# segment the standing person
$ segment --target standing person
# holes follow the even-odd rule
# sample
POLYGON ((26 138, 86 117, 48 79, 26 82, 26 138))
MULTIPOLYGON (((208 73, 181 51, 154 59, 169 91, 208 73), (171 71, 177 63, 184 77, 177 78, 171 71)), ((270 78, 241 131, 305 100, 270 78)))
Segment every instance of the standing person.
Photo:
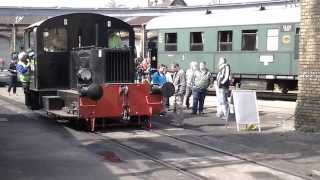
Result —
MULTIPOLYGON (((152 74, 151 79, 151 84, 161 87, 167 82, 166 76, 165 74, 166 70, 166 66, 162 64, 159 67, 158 71, 152 74)), ((160 113, 160 115, 164 115, 166 114, 166 110, 167 98, 165 97, 164 96, 163 101, 164 111, 160 113)))
POLYGON ((212 82, 212 76, 210 72, 208 70, 205 62, 201 62, 199 65, 199 70, 195 71, 192 82, 193 86, 192 90, 193 100, 192 114, 197 114, 197 110, 199 113, 199 114, 203 114, 204 101, 206 96, 207 90, 207 89, 212 82))
POLYGON ((192 88, 193 84, 192 83, 192 79, 196 70, 198 70, 198 63, 194 61, 193 60, 190 64, 190 68, 186 71, 186 87, 185 100, 185 104, 188 110, 190 108, 190 104, 189 100, 192 94, 192 88))
POLYGON ((28 96, 30 84, 30 77, 31 69, 30 64, 27 60, 27 56, 28 56, 24 51, 19 53, 18 58, 19 61, 16 67, 16 69, 18 76, 19 79, 22 84, 25 96, 25 103, 28 107, 30 102, 29 101, 28 96))
POLYGON ((177 120, 175 124, 178 126, 184 125, 183 124, 183 101, 186 90, 186 75, 183 69, 180 69, 180 68, 179 64, 174 64, 172 65, 173 75, 173 84, 175 88, 174 99, 174 111, 178 116, 176 117, 176 121, 177 120))
POLYGON ((158 71, 154 72, 151 76, 151 82, 154 86, 155 85, 162 87, 164 83, 166 83, 167 82, 165 73, 166 71, 166 66, 162 64, 159 67, 158 71))
POLYGON ((229 93, 230 77, 231 69, 230 71, 230 66, 231 65, 227 64, 227 61, 225 57, 221 57, 219 60, 218 67, 219 70, 217 76, 217 80, 216 80, 218 91, 216 91, 217 93, 217 117, 224 119, 226 119, 228 115, 229 111, 229 107, 227 98, 229 93))
POLYGON ((17 73, 16 69, 17 63, 17 55, 15 54, 13 54, 12 60, 11 60, 8 71, 10 72, 10 80, 8 88, 8 93, 10 97, 11 93, 10 95, 11 92, 11 88, 13 90, 13 94, 16 95, 16 89, 18 80, 17 79, 17 73))
MULTIPOLYGON (((167 66, 165 67, 165 71, 166 81, 172 83, 173 83, 173 73, 169 71, 168 70, 167 66)), ((169 111, 170 105, 170 97, 166 97, 166 107, 169 111)))

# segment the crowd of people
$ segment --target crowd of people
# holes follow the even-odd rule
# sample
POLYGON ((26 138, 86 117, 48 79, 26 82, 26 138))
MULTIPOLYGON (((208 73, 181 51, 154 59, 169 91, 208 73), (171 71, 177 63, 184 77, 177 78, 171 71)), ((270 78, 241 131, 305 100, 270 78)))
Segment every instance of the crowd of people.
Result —
MULTIPOLYGON (((194 61, 190 63, 190 67, 185 71, 181 68, 179 64, 177 63, 171 65, 170 69, 165 65, 161 64, 156 72, 152 72, 150 76, 151 84, 161 87, 167 82, 171 82, 175 88, 173 104, 173 111, 177 114, 176 121, 173 123, 179 126, 183 125, 183 111, 184 107, 191 110, 191 115, 200 115, 204 114, 204 104, 205 98, 207 94, 207 89, 215 85, 216 92, 217 98, 217 117, 222 119, 226 119, 228 115, 229 111, 228 102, 227 97, 228 99, 230 80, 230 74, 231 72, 230 67, 225 57, 220 57, 218 65, 218 72, 216 78, 214 77, 212 73, 208 70, 206 62, 202 62, 198 63, 194 61), (193 103, 192 102, 192 108, 190 102, 191 95, 193 103)), ((161 114, 164 115, 168 111, 169 107, 169 98, 165 96, 164 101, 165 111, 161 114)))

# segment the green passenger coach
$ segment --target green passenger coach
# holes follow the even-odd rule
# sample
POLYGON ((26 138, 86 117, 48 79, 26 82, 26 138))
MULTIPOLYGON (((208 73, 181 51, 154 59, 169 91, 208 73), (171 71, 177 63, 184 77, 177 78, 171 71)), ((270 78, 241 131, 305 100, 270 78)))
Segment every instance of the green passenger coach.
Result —
POLYGON ((297 69, 298 57, 299 33, 300 11, 300 7, 292 7, 278 6, 280 7, 260 8, 231 9, 223 10, 217 10, 190 14, 186 13, 174 14, 155 18, 147 24, 147 30, 158 32, 158 49, 157 58, 158 64, 163 64, 180 63, 183 68, 188 68, 190 61, 205 61, 212 72, 217 73, 217 64, 219 57, 226 57, 231 67, 233 76, 236 84, 243 88, 255 89, 262 90, 266 89, 273 90, 276 84, 284 92, 297 88, 297 69))

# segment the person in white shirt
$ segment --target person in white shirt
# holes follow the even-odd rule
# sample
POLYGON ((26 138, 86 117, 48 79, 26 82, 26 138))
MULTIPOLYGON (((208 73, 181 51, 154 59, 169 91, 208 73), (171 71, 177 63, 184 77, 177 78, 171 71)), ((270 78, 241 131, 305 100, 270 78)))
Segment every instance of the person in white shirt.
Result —
POLYGON ((198 63, 194 61, 193 60, 190 64, 190 68, 188 70, 187 68, 186 75, 186 91, 184 99, 185 99, 185 104, 188 110, 190 107, 190 103, 189 101, 192 94, 192 88, 193 84, 192 83, 192 79, 196 70, 198 70, 198 63))
POLYGON ((229 63, 228 65, 225 57, 221 57, 219 60, 218 66, 219 70, 217 75, 216 86, 217 90, 216 88, 217 100, 217 112, 216 116, 223 119, 227 118, 227 117, 229 109, 228 99, 227 101, 228 96, 230 81, 230 74, 231 72, 229 63))

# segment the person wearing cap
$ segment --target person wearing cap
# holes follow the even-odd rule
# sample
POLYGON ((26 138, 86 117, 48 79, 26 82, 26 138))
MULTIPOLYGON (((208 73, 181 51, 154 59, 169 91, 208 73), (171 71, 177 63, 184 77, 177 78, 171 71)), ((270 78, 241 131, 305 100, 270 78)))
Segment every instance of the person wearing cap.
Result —
POLYGON ((17 54, 13 53, 12 55, 12 59, 10 63, 8 71, 10 72, 10 80, 8 88, 8 93, 10 97, 11 93, 10 95, 11 92, 11 88, 12 90, 14 95, 16 95, 16 89, 18 80, 17 79, 17 73, 16 69, 17 63, 17 54))
POLYGON ((22 84, 25 95, 25 102, 28 106, 29 101, 27 96, 29 92, 30 82, 30 73, 31 71, 30 64, 27 59, 28 57, 27 53, 23 51, 19 53, 18 58, 19 61, 16 67, 17 75, 18 73, 18 78, 22 84))
POLYGON ((228 98, 230 81, 230 74, 231 72, 229 63, 228 65, 225 57, 220 57, 218 65, 218 72, 216 80, 216 88, 218 88, 218 90, 216 90, 217 98, 217 112, 216 116, 223 119, 226 119, 228 115, 229 111, 229 106, 227 98, 228 98))
POLYGON ((192 81, 193 89, 192 87, 193 102, 192 113, 190 114, 197 114, 197 111, 200 115, 203 114, 204 102, 206 96, 207 90, 208 87, 211 86, 212 82, 212 73, 210 72, 209 71, 206 66, 206 62, 201 62, 199 65, 199 70, 196 70, 193 76, 192 81))

